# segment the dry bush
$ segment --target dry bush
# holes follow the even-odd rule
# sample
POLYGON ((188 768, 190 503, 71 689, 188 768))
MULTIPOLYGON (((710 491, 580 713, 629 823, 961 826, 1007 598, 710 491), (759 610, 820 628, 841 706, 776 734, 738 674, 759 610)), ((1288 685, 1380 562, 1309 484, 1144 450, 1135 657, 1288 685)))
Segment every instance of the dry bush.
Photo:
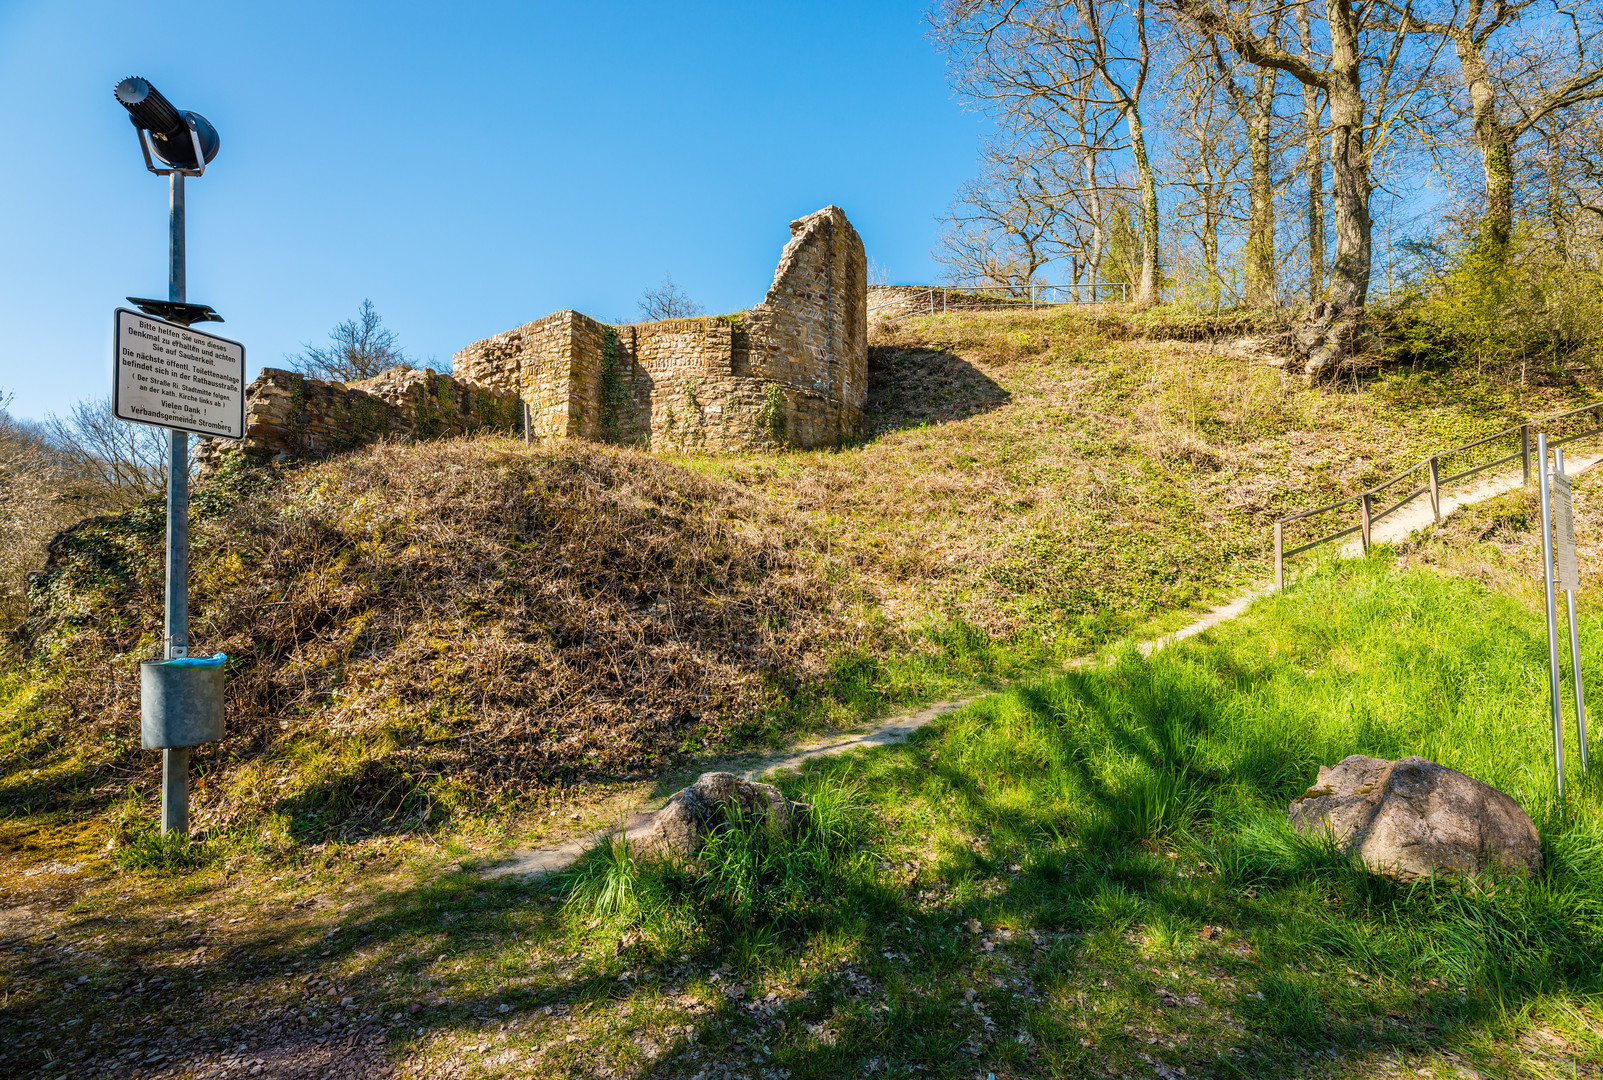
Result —
MULTIPOLYGON (((262 785, 259 766, 307 756, 313 744, 362 746, 316 782, 413 788, 431 776, 490 797, 527 791, 527 783, 653 769, 683 751, 720 745, 759 723, 803 678, 802 650, 827 636, 830 589, 813 571, 807 529, 737 489, 639 453, 584 444, 534 453, 509 440, 490 438, 371 449, 289 471, 251 469, 236 460, 195 492, 190 621, 196 649, 230 654, 226 740, 205 756, 209 779, 197 796, 215 823, 260 808, 281 793, 262 785), (261 798, 229 798, 226 816, 215 811, 237 780, 261 798)), ((34 664, 73 675, 52 683, 39 712, 81 746, 100 746, 90 784, 153 770, 132 739, 138 712, 137 660, 155 655, 160 635, 162 506, 155 499, 120 516, 85 523, 57 539, 22 635, 34 664)))
MULTIPOLYGON (((150 429, 113 420, 109 399, 81 403, 66 420, 54 417, 45 426, 18 422, 5 411, 11 396, 0 390, 0 632, 15 626, 24 614, 27 575, 43 566, 48 542, 60 530, 91 515, 124 508, 149 491, 150 475, 140 469, 149 459, 141 453, 151 445, 150 429)), ((158 463, 155 484, 161 483, 158 463)))

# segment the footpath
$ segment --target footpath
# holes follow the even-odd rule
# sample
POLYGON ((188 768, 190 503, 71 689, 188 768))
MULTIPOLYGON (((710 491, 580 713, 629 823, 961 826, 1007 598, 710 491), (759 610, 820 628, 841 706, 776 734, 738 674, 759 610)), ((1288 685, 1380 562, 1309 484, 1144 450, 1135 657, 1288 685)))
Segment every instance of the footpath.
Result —
MULTIPOLYGON (((974 698, 944 700, 888 718, 862 730, 837 734, 797 744, 782 755, 725 763, 750 781, 777 772, 796 769, 817 758, 900 744, 926 725, 973 702, 974 698)), ((488 879, 515 876, 536 878, 565 870, 587 852, 621 833, 629 840, 647 834, 664 798, 637 810, 620 826, 593 831, 552 846, 512 851, 504 860, 482 870, 481 876, 488 879)), ((1137 644, 1143 656, 1208 630, 1244 613, 1252 603, 1273 591, 1272 583, 1256 585, 1235 599, 1213 609, 1172 633, 1137 644)), ((1396 542, 1436 523, 1428 499, 1421 497, 1372 526, 1371 543, 1396 542)), ((1441 493, 1441 516, 1444 521, 1456 510, 1524 487, 1523 474, 1519 471, 1491 476, 1456 494, 1441 493)), ((1603 455, 1577 455, 1566 461, 1566 472, 1574 479, 1603 463, 1603 455)), ((1362 543, 1355 538, 1338 549, 1344 558, 1362 555, 1362 543)), ((1070 667, 1087 667, 1099 662, 1093 656, 1071 663, 1070 667)), ((708 771, 718 766, 709 762, 708 771)))

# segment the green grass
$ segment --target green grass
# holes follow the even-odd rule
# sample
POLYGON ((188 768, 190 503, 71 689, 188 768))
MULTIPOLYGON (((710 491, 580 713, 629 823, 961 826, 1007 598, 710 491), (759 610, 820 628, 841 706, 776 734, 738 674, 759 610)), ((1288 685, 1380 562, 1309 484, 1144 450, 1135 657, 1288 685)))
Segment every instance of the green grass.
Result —
MULTIPOLYGON (((219 1047, 249 1040, 292 1049, 357 1035, 426 1076, 465 1062, 466 1075, 718 1075, 951 1077, 1160 1076, 1383 1076, 1402 1066, 1432 1075, 1561 1076, 1603 1067, 1603 789, 1572 766, 1569 802, 1552 797, 1542 622, 1528 606, 1464 578, 1396 566, 1382 551, 1368 561, 1328 564, 1234 622, 1147 658, 1127 649, 1108 664, 1006 691, 943 719, 902 747, 824 763, 781 784, 816 807, 810 832, 785 842, 739 827, 717 839, 697 867, 670 869, 609 846, 548 883, 486 882, 419 852, 400 859, 357 845, 301 862, 289 882, 246 873, 230 888, 215 866, 178 878, 156 866, 94 887, 59 928, 72 954, 30 940, 0 982, 0 1018, 48 1020, 0 1064, 26 1065, 45 1050, 93 1055, 156 1021, 174 1024, 179 1060, 214 1061, 219 1047), (1508 790, 1539 822, 1547 865, 1537 879, 1392 881, 1285 827, 1284 808, 1323 765, 1354 753, 1428 756, 1508 790), (65 999, 54 984, 81 975, 124 998, 65 999), (220 935, 212 960, 188 958, 191 924, 220 935), (147 989, 161 977, 186 980, 183 1010, 147 989), (67 1007, 99 1033, 68 1044, 67 1007), (113 944, 100 938, 113 892, 121 928, 113 944), (301 915, 306 897, 334 898, 339 909, 301 915)), ((1586 659, 1597 670, 1599 620, 1585 619, 1586 659)))

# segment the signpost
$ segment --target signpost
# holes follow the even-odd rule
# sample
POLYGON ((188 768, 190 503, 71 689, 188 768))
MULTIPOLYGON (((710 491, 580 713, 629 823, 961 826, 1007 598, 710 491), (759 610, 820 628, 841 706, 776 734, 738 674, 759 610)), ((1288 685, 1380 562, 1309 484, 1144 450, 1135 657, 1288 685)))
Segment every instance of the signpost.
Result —
POLYGON ((1560 663, 1556 617, 1556 590, 1563 590, 1567 601, 1570 653, 1576 713, 1579 758, 1583 774, 1588 770, 1584 693, 1578 638, 1575 594, 1580 586, 1575 538, 1571 483, 1564 471, 1563 450, 1555 447, 1552 472, 1548 466, 1546 433, 1537 436, 1539 458, 1541 462, 1540 481, 1545 599, 1550 668, 1550 699, 1554 743, 1556 790, 1562 800, 1565 787, 1560 663))
POLYGON ((161 834, 187 834, 189 748, 222 738, 224 656, 190 658, 187 616, 188 433, 239 439, 244 437, 244 346, 187 328, 191 322, 222 321, 211 308, 186 301, 185 176, 201 176, 219 148, 218 134, 200 114, 178 110, 146 80, 134 76, 119 83, 113 92, 134 125, 148 170, 169 180, 169 300, 132 300, 144 313, 118 308, 115 314, 113 387, 114 413, 120 419, 168 428, 165 621, 163 659, 141 663, 141 744, 163 752, 161 834))

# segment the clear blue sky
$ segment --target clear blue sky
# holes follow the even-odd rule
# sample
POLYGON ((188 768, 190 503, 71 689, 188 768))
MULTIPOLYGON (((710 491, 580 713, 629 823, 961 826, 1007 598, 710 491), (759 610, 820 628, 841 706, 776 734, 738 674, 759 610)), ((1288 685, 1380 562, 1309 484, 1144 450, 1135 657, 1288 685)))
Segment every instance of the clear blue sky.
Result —
POLYGON ((930 280, 938 216, 974 169, 984 121, 959 108, 922 19, 927 0, 692 3, 111 3, 82 0, 0 0, 0 118, 7 150, 0 186, 0 388, 15 391, 12 414, 35 419, 109 390, 112 310, 128 295, 166 297, 166 181, 146 173, 131 126, 110 92, 121 77, 145 75, 179 107, 202 112, 221 132, 221 153, 203 178, 189 180, 189 300, 213 304, 228 321, 206 328, 246 343, 251 374, 324 335, 368 297, 418 360, 446 360, 466 343, 568 306, 604 318, 633 317, 639 294, 667 273, 711 311, 735 311, 762 299, 793 218, 834 202, 844 208, 893 280, 930 280))

